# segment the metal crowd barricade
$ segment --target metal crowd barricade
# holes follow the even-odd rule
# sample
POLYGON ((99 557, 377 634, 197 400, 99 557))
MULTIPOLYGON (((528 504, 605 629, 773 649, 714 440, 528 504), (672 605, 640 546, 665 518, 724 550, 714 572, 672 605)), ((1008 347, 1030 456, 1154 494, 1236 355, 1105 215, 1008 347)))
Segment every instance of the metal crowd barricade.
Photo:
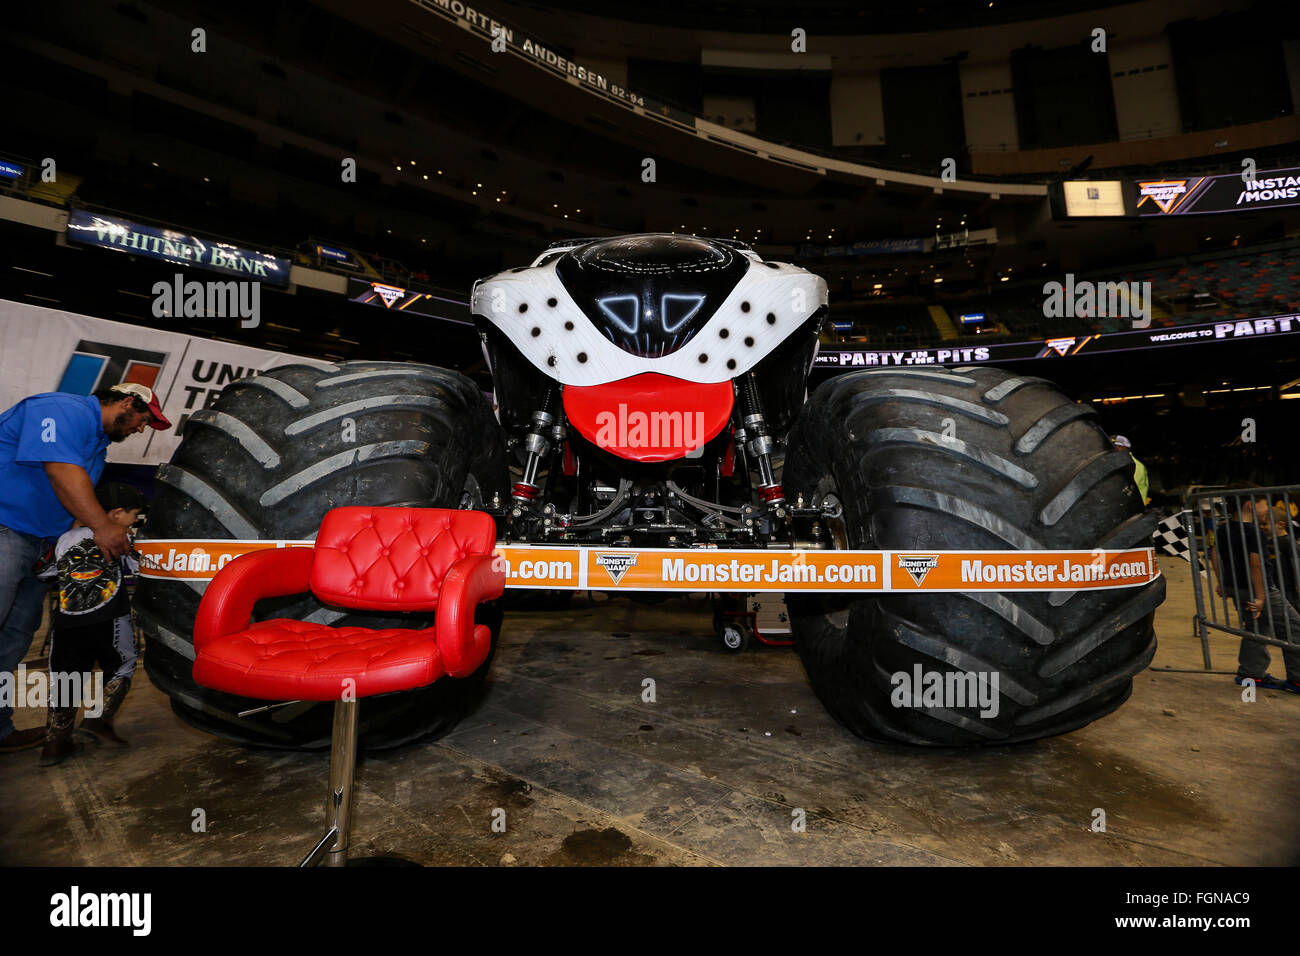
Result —
POLYGON ((1292 512, 1292 502, 1300 503, 1300 485, 1240 489, 1189 490, 1185 514, 1196 609, 1194 623, 1202 645, 1205 669, 1211 668, 1208 638, 1211 628, 1262 644, 1283 648, 1300 642, 1300 626, 1294 625, 1284 604, 1276 605, 1274 590, 1300 614, 1300 547, 1296 533, 1300 526, 1292 512), (1237 580, 1229 563, 1229 551, 1236 551, 1246 562, 1245 581, 1237 580), (1250 567, 1251 544, 1260 556, 1260 575, 1265 593, 1261 594, 1250 567), (1252 601, 1264 598, 1258 616, 1250 614, 1239 594, 1252 601), (1267 503, 1268 519, 1265 527, 1259 519, 1259 502, 1267 503), (1242 522, 1242 508, 1249 505, 1249 521, 1242 522), (1231 542, 1223 540, 1224 535, 1236 535, 1231 542))

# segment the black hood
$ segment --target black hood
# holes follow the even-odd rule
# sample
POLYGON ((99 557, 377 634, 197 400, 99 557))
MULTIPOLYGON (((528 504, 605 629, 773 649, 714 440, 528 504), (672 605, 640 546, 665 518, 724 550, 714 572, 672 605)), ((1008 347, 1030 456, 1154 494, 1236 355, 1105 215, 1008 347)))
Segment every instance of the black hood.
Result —
POLYGON ((645 234, 594 241, 565 253, 556 264, 558 278, 593 325, 622 350, 641 357, 658 358, 680 349, 701 329, 749 269, 750 260, 724 243, 672 234, 645 234))

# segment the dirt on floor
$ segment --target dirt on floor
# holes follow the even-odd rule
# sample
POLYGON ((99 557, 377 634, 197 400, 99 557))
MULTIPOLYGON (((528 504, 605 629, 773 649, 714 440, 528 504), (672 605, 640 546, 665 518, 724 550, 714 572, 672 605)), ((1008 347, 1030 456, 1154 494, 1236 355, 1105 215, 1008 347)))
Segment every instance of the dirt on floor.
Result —
MULTIPOLYGON (((649 605, 578 594, 567 611, 510 612, 484 701, 448 736, 365 757, 357 769, 353 853, 400 856, 427 865, 998 865, 1002 864, 1203 865, 1285 864, 1300 861, 1299 695, 1263 690, 1249 703, 1232 680, 1238 640, 1223 634, 1211 637, 1213 672, 1204 672, 1188 565, 1167 558, 1168 599, 1157 615, 1158 651, 1151 668, 1137 677, 1130 701, 1114 714, 1067 736, 1022 745, 966 751, 926 751, 864 742, 825 714, 791 648, 761 648, 726 654, 713 633, 708 603, 684 598, 649 605), (655 701, 643 699, 644 679, 655 681, 655 701)), ((131 747, 92 744, 60 766, 40 768, 35 751, 0 756, 0 863, 33 865, 281 865, 297 863, 323 831, 329 755, 248 749, 194 730, 177 718, 141 669, 117 725, 131 747)), ((44 710, 18 709, 19 728, 43 724, 44 710)))

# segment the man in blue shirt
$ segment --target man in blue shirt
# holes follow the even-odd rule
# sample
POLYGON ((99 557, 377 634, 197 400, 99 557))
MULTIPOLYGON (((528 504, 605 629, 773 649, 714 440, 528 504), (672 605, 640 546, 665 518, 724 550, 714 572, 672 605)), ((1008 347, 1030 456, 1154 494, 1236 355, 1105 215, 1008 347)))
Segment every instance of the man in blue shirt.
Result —
MULTIPOLYGON (((50 392, 28 397, 0 415, 0 679, 20 695, 25 690, 14 686, 14 670, 26 655, 42 617, 42 599, 47 587, 35 577, 34 567, 51 542, 70 528, 75 518, 93 531, 95 544, 113 561, 127 550, 126 528, 110 520, 96 498, 94 487, 105 467, 107 446, 151 427, 161 430, 171 427, 151 390, 143 385, 124 383, 88 396, 50 392)), ((41 744, 45 728, 15 731, 9 702, 0 703, 0 752, 17 751, 41 744)))

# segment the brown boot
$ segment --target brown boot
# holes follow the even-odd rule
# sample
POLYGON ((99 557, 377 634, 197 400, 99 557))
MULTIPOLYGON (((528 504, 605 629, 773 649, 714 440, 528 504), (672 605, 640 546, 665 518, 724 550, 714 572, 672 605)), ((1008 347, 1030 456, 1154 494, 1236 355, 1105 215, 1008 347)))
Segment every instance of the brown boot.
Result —
POLYGON ((112 725, 112 718, 120 707, 130 688, 131 677, 112 679, 105 687, 105 698, 103 710, 99 717, 84 718, 79 729, 90 733, 100 738, 122 746, 129 746, 128 742, 118 735, 112 725))
POLYGON ((48 716, 46 738, 40 755, 39 764, 43 766, 55 765, 81 750, 82 745, 71 738, 76 716, 76 708, 58 708, 50 707, 48 716))

